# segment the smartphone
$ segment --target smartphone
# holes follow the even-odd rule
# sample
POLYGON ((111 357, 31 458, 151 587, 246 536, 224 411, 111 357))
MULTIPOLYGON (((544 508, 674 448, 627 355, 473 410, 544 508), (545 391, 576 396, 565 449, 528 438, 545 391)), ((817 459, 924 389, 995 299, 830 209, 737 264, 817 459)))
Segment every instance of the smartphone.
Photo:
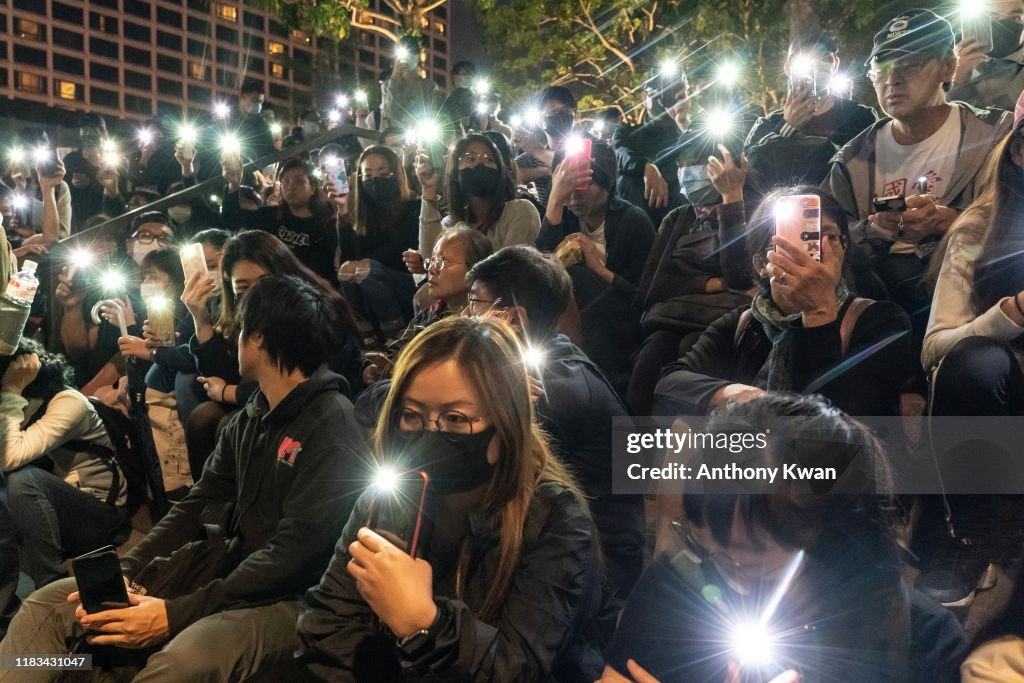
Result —
POLYGON ((992 22, 988 12, 981 12, 976 16, 961 16, 961 34, 964 41, 971 40, 977 43, 979 51, 986 54, 992 50, 994 45, 992 22))
POLYGON ((350 187, 345 163, 343 159, 338 159, 335 167, 329 177, 329 181, 331 185, 332 190, 335 195, 347 195, 350 191, 350 187))
POLYGON ((429 476, 423 471, 417 470, 398 475, 387 489, 377 484, 371 489, 374 497, 371 503, 366 526, 395 542, 407 552, 411 557, 416 558, 426 546, 429 535, 429 521, 425 513, 425 509, 429 487, 429 476))
POLYGON ((881 197, 874 196, 872 200, 873 208, 876 213, 888 211, 896 211, 901 212, 906 210, 907 206, 904 194, 898 194, 881 197))
POLYGON ((208 270, 202 245, 198 243, 191 243, 180 248, 180 257, 186 283, 196 274, 208 274, 208 270))
MULTIPOLYGON (((567 155, 567 159, 572 159, 580 170, 584 170, 590 168, 592 148, 592 139, 585 137, 580 140, 578 151, 575 149, 571 155, 567 155)), ((586 190, 591 183, 586 182, 575 188, 580 191, 586 190)))
POLYGON ((821 234, 821 199, 816 195, 796 195, 780 197, 775 204, 776 234, 785 238, 794 245, 801 246, 808 256, 818 261, 821 260, 820 246, 821 234))
POLYGON ((91 614, 112 609, 124 608, 130 605, 127 591, 119 560, 114 546, 106 546, 73 559, 72 566, 77 583, 81 602, 86 612, 91 614))
POLYGON ((59 160, 56 151, 52 150, 48 150, 46 157, 39 162, 39 169, 43 176, 49 177, 54 175, 57 173, 59 160))

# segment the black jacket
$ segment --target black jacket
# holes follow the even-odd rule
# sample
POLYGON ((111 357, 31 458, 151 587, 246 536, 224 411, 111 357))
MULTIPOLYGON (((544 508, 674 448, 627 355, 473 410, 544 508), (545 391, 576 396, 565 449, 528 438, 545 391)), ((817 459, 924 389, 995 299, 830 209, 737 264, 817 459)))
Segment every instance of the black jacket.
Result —
MULTIPOLYGON (((898 416, 900 388, 914 365, 910 336, 910 322, 905 312, 895 302, 875 302, 862 313, 852 331, 846 358, 842 355, 841 319, 852 301, 852 297, 839 312, 836 320, 829 324, 795 331, 789 362, 792 391, 801 393, 820 380, 827 380, 811 392, 827 397, 834 406, 853 416, 898 416)), ((723 316, 706 330, 684 358, 666 367, 655 391, 655 415, 708 414, 711 396, 719 389, 733 383, 753 385, 771 350, 771 343, 761 324, 753 317, 737 346, 736 329, 744 307, 723 316)))
POLYGON ((191 593, 166 601, 171 636, 199 619, 221 611, 300 597, 320 576, 361 488, 358 484, 365 451, 361 431, 354 422, 352 406, 341 390, 342 379, 322 367, 296 388, 271 412, 262 394, 257 394, 228 423, 198 482, 132 551, 122 558, 122 569, 130 579, 155 557, 167 557, 186 544, 198 539, 211 510, 233 509, 226 533, 237 542, 242 560, 229 574, 191 593))
POLYGON ((405 250, 418 249, 420 201, 416 200, 403 201, 398 225, 387 226, 387 230, 372 231, 365 235, 358 235, 351 224, 340 227, 340 262, 363 259, 372 259, 391 269, 406 273, 406 268, 402 259, 402 254, 405 250))
POLYGON ((692 136, 689 132, 681 134, 674 120, 665 115, 639 125, 623 125, 615 128, 608 143, 614 149, 618 166, 617 195, 625 200, 646 211, 653 221, 661 221, 668 211, 682 204, 684 200, 681 196, 677 172, 676 157, 686 141, 692 136), (669 203, 668 208, 652 209, 644 198, 644 173, 647 162, 657 166, 668 185, 669 203))
POLYGON ((537 488, 527 514, 519 563, 498 622, 488 624, 475 617, 474 608, 480 605, 496 575, 500 536, 497 518, 480 513, 470 516, 470 553, 463 600, 454 599, 454 559, 427 550, 424 558, 435 568, 433 580, 440 618, 434 647, 414 661, 400 665, 393 635, 380 623, 360 595, 346 567, 349 560, 348 547, 368 518, 369 494, 360 498, 335 550, 335 555, 319 584, 308 591, 298 625, 301 652, 312 670, 324 680, 387 683, 391 681, 476 681, 489 683, 559 681, 592 681, 600 676, 609 623, 601 586, 600 563, 593 526, 584 502, 578 496, 556 484, 546 483, 537 488))
MULTIPOLYGON (((635 290, 655 237, 654 229, 650 219, 642 210, 623 200, 613 196, 609 200, 605 221, 606 265, 615 275, 612 287, 630 292, 635 290)), ((554 226, 544 219, 535 246, 542 251, 554 251, 566 236, 580 231, 580 222, 577 216, 563 206, 562 223, 554 226)))
POLYGON ((844 145, 873 124, 877 120, 876 112, 871 108, 843 98, 836 98, 833 107, 826 113, 811 118, 801 131, 797 131, 785 123, 782 109, 759 118, 749 132, 744 147, 755 145, 772 133, 778 134, 784 137, 797 136, 821 137, 828 139, 838 148, 844 145))

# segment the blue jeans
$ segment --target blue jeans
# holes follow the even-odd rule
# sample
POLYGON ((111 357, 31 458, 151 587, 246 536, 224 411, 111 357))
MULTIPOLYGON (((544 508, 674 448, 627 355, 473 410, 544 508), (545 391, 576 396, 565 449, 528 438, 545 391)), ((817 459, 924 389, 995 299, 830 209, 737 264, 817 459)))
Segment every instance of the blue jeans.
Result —
POLYGON ((415 284, 412 276, 409 272, 399 271, 388 267, 375 260, 370 260, 370 271, 366 279, 360 283, 348 282, 341 282, 342 291, 347 300, 367 321, 376 325, 398 321, 404 325, 413 318, 413 297, 415 293, 415 284))
MULTIPOLYGON (((28 566, 24 568, 38 588, 68 575, 63 564, 66 558, 85 553, 112 542, 126 520, 125 510, 105 503, 92 495, 79 490, 55 475, 39 467, 30 465, 6 474, 6 485, 9 507, 28 566)), ((0 555, 17 554, 16 549, 2 548, 0 555)))

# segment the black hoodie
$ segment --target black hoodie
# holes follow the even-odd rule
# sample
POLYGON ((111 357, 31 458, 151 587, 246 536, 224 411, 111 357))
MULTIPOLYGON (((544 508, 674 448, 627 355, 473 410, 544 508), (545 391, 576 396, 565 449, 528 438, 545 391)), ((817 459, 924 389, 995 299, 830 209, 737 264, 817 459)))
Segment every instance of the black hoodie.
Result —
POLYGON ((198 540, 212 510, 233 509, 227 534, 239 548, 240 562, 224 576, 186 595, 166 601, 171 636, 205 616, 222 611, 301 597, 309 586, 316 585, 331 559, 333 549, 361 489, 364 446, 362 432, 354 421, 352 405, 343 393, 344 380, 322 366, 306 381, 298 386, 271 412, 263 393, 256 393, 228 423, 197 484, 121 562, 127 577, 132 578, 155 557, 167 557, 187 543, 198 540))

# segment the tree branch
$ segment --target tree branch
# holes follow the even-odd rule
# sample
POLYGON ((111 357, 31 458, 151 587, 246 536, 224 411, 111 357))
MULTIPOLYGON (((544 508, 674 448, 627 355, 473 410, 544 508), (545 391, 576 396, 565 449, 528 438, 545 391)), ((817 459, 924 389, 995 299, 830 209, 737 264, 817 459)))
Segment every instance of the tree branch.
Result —
POLYGON ((359 14, 362 16, 389 23, 396 26, 400 27, 402 26, 401 22, 393 17, 371 10, 367 10, 358 10, 359 14))
POLYGON ((448 0, 436 0, 428 5, 424 7, 420 10, 423 16, 434 10, 446 4, 448 0))
POLYGON ((393 42, 397 42, 398 38, 397 34, 382 27, 377 26, 373 24, 365 24, 357 20, 355 11, 350 22, 351 26, 356 29, 363 30, 380 35, 387 38, 393 42))
POLYGON ((589 5, 583 0, 579 0, 579 4, 586 22, 577 17, 574 21, 590 31, 598 40, 604 48, 606 50, 614 55, 624 64, 625 64, 631 73, 635 72, 634 64, 627 54, 614 46, 607 40, 601 31, 596 25, 591 14, 589 5))

